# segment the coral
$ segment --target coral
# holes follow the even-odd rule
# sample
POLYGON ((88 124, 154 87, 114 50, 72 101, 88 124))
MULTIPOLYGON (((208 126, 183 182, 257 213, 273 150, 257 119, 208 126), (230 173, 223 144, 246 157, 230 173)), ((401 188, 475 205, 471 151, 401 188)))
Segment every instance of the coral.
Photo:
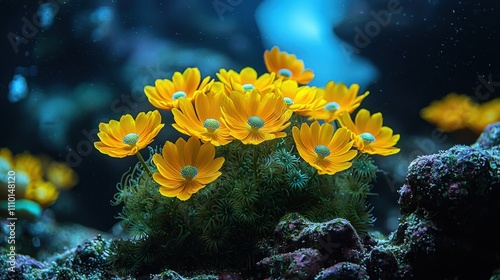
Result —
POLYGON ((490 144, 498 141, 491 138, 499 125, 495 123, 479 138, 477 143, 471 146, 456 146, 437 154, 419 157, 410 164, 405 182, 399 192, 401 209, 403 216, 396 232, 391 236, 391 242, 400 248, 395 253, 402 268, 398 273, 401 277, 411 276, 414 280, 431 277, 450 278, 457 276, 467 278, 488 278, 492 270, 500 266, 496 255, 500 248, 500 243, 494 231, 488 230, 492 222, 500 219, 500 169, 500 147, 490 144))
POLYGON ((483 132, 472 146, 472 147, 485 149, 489 149, 500 145, 500 122, 496 122, 491 124, 487 126, 483 132))
POLYGON ((256 266, 258 271, 259 270, 263 272, 257 276, 261 279, 269 277, 272 279, 309 279, 320 271, 320 267, 321 253, 315 249, 309 249, 303 248, 292 252, 274 255, 258 262, 256 266))
POLYGON ((365 280, 370 279, 364 269, 359 265, 347 262, 340 262, 330 267, 325 269, 318 274, 314 279, 315 280, 365 280))
POLYGON ((400 191, 401 196, 400 201, 402 214, 414 213, 421 217, 429 217, 439 227, 445 227, 450 231, 464 230, 468 227, 484 223, 489 217, 486 213, 495 205, 498 194, 499 178, 495 178, 496 166, 500 163, 493 155, 498 153, 498 149, 492 150, 493 153, 477 148, 465 146, 456 146, 446 151, 443 151, 437 154, 419 157, 410 164, 405 182, 400 191), (446 208, 448 211, 439 211, 446 208))
POLYGON ((10 270, 11 264, 3 259, 8 254, 4 248, 0 248, 2 261, 0 261, 0 279, 23 279, 27 280, 36 279, 76 279, 80 280, 89 279, 111 279, 111 275, 107 272, 111 270, 106 261, 105 250, 109 245, 109 241, 105 241, 101 236, 89 239, 82 244, 63 253, 55 256, 46 262, 39 262, 30 257, 25 255, 17 254, 14 268, 10 270))
MULTIPOLYGON (((68 225, 60 225, 45 212, 40 218, 32 222, 26 221, 19 219, 15 224, 16 233, 15 238, 15 249, 18 254, 27 255, 31 256, 40 261, 45 261, 52 255, 63 252, 64 248, 72 248, 80 244, 85 240, 93 236, 100 234, 109 239, 111 236, 102 232, 76 224, 68 225)), ((0 235, 7 237, 10 233, 9 224, 7 220, 0 222, 0 235)), ((12 245, 7 238, 0 238, 0 247, 8 248, 12 245)))
POLYGON ((397 260, 392 251, 386 248, 382 247, 377 247, 370 251, 370 253, 366 255, 364 262, 366 268, 367 274, 376 279, 394 279, 396 275, 398 268, 398 264, 397 260))
POLYGON ((282 254, 306 248, 312 248, 317 250, 321 256, 318 262, 322 265, 330 265, 336 262, 342 261, 359 262, 361 257, 364 253, 364 249, 359 236, 353 227, 347 220, 339 218, 320 223, 311 222, 297 213, 290 213, 283 217, 275 228, 273 238, 267 245, 261 243, 260 246, 264 248, 270 248, 266 254, 282 254))
MULTIPOLYGON (((45 279, 100 280, 119 280, 123 279, 131 280, 138 279, 128 275, 122 278, 116 275, 117 271, 113 270, 109 260, 109 249, 113 244, 110 238, 104 238, 101 234, 84 241, 77 245, 73 245, 64 252, 54 255, 43 262, 37 260, 27 255, 19 254, 15 254, 15 261, 11 261, 8 250, 0 246, 0 279, 26 280, 45 279)), ((219 276, 202 273, 194 274, 190 277, 186 277, 174 271, 168 269, 155 274, 147 274, 147 279, 195 280, 237 279, 242 279, 238 273, 234 273, 222 272, 221 275, 229 275, 225 278, 220 278, 219 276)), ((67 229, 61 228, 62 233, 67 229)), ((67 235, 71 235, 71 232, 66 232, 67 235)), ((57 241, 55 241, 54 246, 56 245, 57 241)))

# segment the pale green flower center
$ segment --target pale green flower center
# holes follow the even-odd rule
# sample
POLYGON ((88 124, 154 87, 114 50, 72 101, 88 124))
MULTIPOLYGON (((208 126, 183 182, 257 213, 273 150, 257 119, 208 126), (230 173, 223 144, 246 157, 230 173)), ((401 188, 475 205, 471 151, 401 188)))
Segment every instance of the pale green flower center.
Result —
POLYGON ((327 146, 323 145, 317 145, 314 149, 315 153, 322 158, 326 157, 330 155, 330 150, 327 146))
POLYGON ((243 84, 242 87, 245 92, 248 91, 253 90, 255 88, 253 84, 243 84))
POLYGON ((172 96, 172 99, 175 100, 177 100, 181 98, 185 98, 187 96, 185 92, 183 91, 179 91, 175 92, 172 96))
POLYGON ((263 127, 264 126, 264 122, 261 117, 256 116, 253 116, 249 117, 247 122, 252 128, 259 129, 263 127))
POLYGON ((371 133, 365 132, 366 133, 361 133, 360 136, 363 140, 365 142, 372 143, 376 141, 376 139, 371 133))
POLYGON ((198 173, 198 169, 196 167, 189 165, 185 165, 181 170, 181 175, 185 178, 189 180, 195 177, 198 173))
POLYGON ((292 77, 292 73, 289 69, 285 68, 283 68, 279 70, 278 73, 280 75, 288 78, 292 77))
POLYGON ((284 97, 284 100, 287 105, 293 105, 294 103, 294 102, 291 98, 287 97, 284 97))
POLYGON ((139 141, 139 135, 135 133, 128 133, 123 139, 124 144, 133 145, 139 141))
POLYGON ((208 118, 204 121, 203 125, 206 129, 211 130, 213 130, 212 131, 217 129, 220 128, 220 124, 218 120, 212 118, 208 118))
POLYGON ((335 111, 339 109, 340 109, 340 105, 338 103, 334 102, 330 102, 326 104, 324 108, 329 111, 335 111))

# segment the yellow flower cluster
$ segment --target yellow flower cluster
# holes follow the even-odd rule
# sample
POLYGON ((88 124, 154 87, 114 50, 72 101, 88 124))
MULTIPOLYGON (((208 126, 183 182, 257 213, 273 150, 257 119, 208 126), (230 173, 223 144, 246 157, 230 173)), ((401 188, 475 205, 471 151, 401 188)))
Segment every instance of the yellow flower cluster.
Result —
MULTIPOLYGON (((187 142, 181 139, 174 143, 166 141, 161 155, 154 155, 153 160, 158 170, 152 177, 161 186, 160 191, 163 195, 184 200, 220 176, 219 170, 224 162, 224 158, 215 158, 215 146, 226 145, 236 140, 246 145, 258 145, 266 141, 286 137, 292 114, 305 121, 299 127, 293 127, 292 134, 297 149, 302 158, 322 174, 333 174, 351 167, 350 162, 358 152, 385 155, 395 154, 400 150, 394 147, 400 135, 394 135, 391 129, 382 125, 382 115, 378 113, 372 115, 366 110, 361 110, 353 123, 350 115, 369 93, 358 95, 359 85, 355 84, 348 87, 344 84, 331 81, 323 89, 306 85, 315 77, 312 71, 304 68, 303 61, 275 47, 263 55, 268 72, 260 75, 251 66, 238 71, 222 69, 217 73, 217 81, 208 77, 202 79, 198 68, 187 68, 183 73, 175 72, 171 79, 157 80, 154 86, 145 86, 145 93, 150 103, 158 109, 171 110, 175 122, 172 126, 180 132, 191 137, 187 142), (342 127, 337 129, 329 122, 338 121, 342 127), (306 120, 315 121, 309 125, 306 120), (321 126, 318 121, 325 121, 321 126)), ((131 115, 123 116, 120 122, 101 123, 99 135, 101 142, 95 142, 95 147, 103 153, 116 157, 121 157, 134 154, 151 142, 162 126, 159 111, 142 113, 134 120, 131 115)))
POLYGON ((441 100, 432 102, 429 106, 422 109, 421 113, 421 117, 427 121, 437 126, 441 130, 445 132, 451 132, 461 129, 468 128, 478 133, 482 132, 488 124, 500 121, 500 97, 481 104, 474 102, 469 96, 462 94, 450 93, 441 100))
POLYGON ((17 200, 25 199, 35 202, 42 207, 46 207, 54 203, 57 199, 61 191, 69 189, 76 185, 78 181, 78 176, 67 164, 60 162, 52 161, 34 156, 27 152, 15 155, 7 148, 0 148, 0 173, 3 175, 0 178, 0 184, 2 192, 0 194, 0 200, 7 200, 8 194, 8 182, 9 184, 8 172, 13 171, 15 175, 15 194, 17 200))

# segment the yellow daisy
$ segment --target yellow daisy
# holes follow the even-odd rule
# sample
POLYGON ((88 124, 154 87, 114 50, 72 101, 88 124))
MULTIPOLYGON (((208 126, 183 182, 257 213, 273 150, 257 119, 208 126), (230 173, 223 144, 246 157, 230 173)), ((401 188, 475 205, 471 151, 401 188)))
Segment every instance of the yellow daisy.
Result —
POLYGON ((311 111, 316 111, 321 109, 327 103, 322 97, 322 92, 318 91, 316 87, 312 87, 304 86, 299 87, 297 82, 294 80, 276 81, 276 90, 283 95, 285 103, 287 104, 289 109, 298 114, 305 116, 310 116, 311 111))
POLYGON ((234 91, 247 92, 252 90, 257 89, 263 94, 270 92, 274 90, 274 84, 273 84, 275 77, 275 73, 266 73, 260 76, 259 77, 257 73, 254 69, 250 67, 246 67, 238 73, 233 70, 226 71, 225 69, 220 69, 219 73, 216 74, 220 81, 224 84, 226 93, 229 94, 234 91))
POLYGON ((460 129, 465 128, 469 119, 477 110, 477 104, 467 96, 454 93, 450 93, 441 100, 432 102, 429 106, 422 109, 420 114, 423 119, 437 126, 441 130, 445 132, 451 132, 460 129))
POLYGON ((336 84, 331 80, 326 86, 323 91, 323 98, 326 102, 323 108, 319 110, 311 112, 311 118, 319 120, 324 120, 327 122, 331 122, 338 118, 339 115, 343 112, 351 113, 358 107, 362 101, 369 93, 368 91, 363 94, 358 96, 359 86, 358 84, 352 84, 348 89, 345 84, 341 83, 336 84))
POLYGON ((317 169, 319 174, 327 174, 332 175, 338 172, 348 169, 352 164, 350 161, 357 155, 357 151, 351 149, 354 142, 350 137, 350 132, 344 128, 340 128, 335 131, 333 126, 328 123, 324 123, 320 126, 316 120, 310 126, 306 123, 302 123, 301 128, 294 126, 292 129, 292 134, 298 151, 301 157, 312 166, 317 169))
POLYGON ((382 126, 383 118, 381 113, 376 113, 371 116, 369 111, 365 109, 361 109, 357 114, 355 118, 355 124, 352 120, 350 115, 346 113, 342 114, 339 118, 340 124, 348 129, 352 132, 352 137, 355 141, 354 146, 361 152, 369 154, 378 154, 384 156, 395 154, 399 152, 399 148, 394 147, 400 138, 400 134, 393 135, 393 130, 386 126, 382 126))
POLYGON ((222 116, 221 110, 224 100, 228 98, 225 93, 221 92, 216 93, 212 92, 205 94, 197 94, 194 101, 194 105, 186 99, 179 100, 179 109, 173 108, 172 111, 175 122, 172 126, 180 132, 190 136, 195 136, 205 142, 209 142, 216 146, 224 145, 229 143, 234 139, 230 134, 229 129, 219 120, 222 116))
POLYGON ((14 156, 8 148, 2 148, 0 151, 0 171, 3 171, 0 175, 0 186, 2 190, 0 193, 0 199, 6 199, 8 195, 6 190, 9 182, 9 176, 8 172, 11 171, 15 172, 15 177, 16 195, 19 200, 25 197, 26 192, 33 183, 42 179, 43 175, 41 160, 38 157, 34 156, 27 152, 21 153, 14 156))
POLYGON ((225 87, 223 83, 219 81, 215 81, 210 88, 210 92, 219 93, 219 92, 224 93, 225 93, 225 87))
POLYGON ((267 69, 270 73, 275 73, 278 78, 290 79, 296 81, 300 84, 306 84, 310 82, 314 77, 314 73, 310 70, 304 70, 304 64, 302 60, 298 60, 295 55, 288 54, 287 52, 281 52, 278 47, 274 46, 270 51, 266 50, 264 54, 264 58, 267 69))
POLYGON ((147 112, 147 114, 141 111, 135 119, 129 114, 125 115, 120 118, 120 121, 112 120, 108 123, 100 123, 98 136, 101 141, 95 142, 94 145, 101 153, 106 154, 112 157, 121 158, 128 156, 137 154, 138 151, 144 148, 153 141, 154 138, 165 124, 161 124, 161 116, 158 110, 147 112))
MULTIPOLYGON (((31 154, 26 152, 13 156, 12 152, 7 148, 2 148, 0 151, 0 169, 5 171, 6 177, 0 177, 0 187, 7 189, 8 179, 8 171, 15 171, 16 200, 29 200, 33 205, 37 204, 39 206, 33 206, 40 208, 40 214, 41 212, 41 207, 48 207, 56 201, 59 195, 59 190, 52 182, 44 180, 44 176, 50 177, 49 173, 44 174, 44 164, 40 158, 31 154)), ((0 200, 6 200, 8 193, 2 191, 0 194, 0 200)), ((51 170, 50 166, 47 170, 51 170)), ((67 168, 73 172, 68 166, 67 168)))
POLYGON ((33 155, 28 152, 23 152, 25 153, 17 154, 14 158, 14 170, 16 173, 16 185, 18 193, 24 193, 28 189, 29 189, 31 184, 42 179, 43 175, 42 163, 40 159, 33 155))
POLYGON ((144 91, 150 103, 157 108, 166 110, 170 110, 172 108, 178 108, 178 101, 182 98, 186 98, 191 102, 196 92, 207 92, 213 82, 209 82, 211 77, 206 77, 201 82, 201 75, 198 68, 187 68, 183 73, 177 72, 174 73, 171 80, 167 79, 157 79, 154 86, 145 86, 144 91))
POLYGON ((78 176, 74 170, 69 167, 66 163, 58 162, 51 162, 48 167, 46 172, 47 178, 50 182, 54 184, 57 188, 66 190, 71 188, 77 184, 78 180, 78 176))
POLYGON ((481 104, 477 106, 477 109, 472 111, 467 121, 467 126, 476 132, 481 133, 489 124, 494 123, 500 121, 500 98, 497 98, 490 101, 481 104))
POLYGON ((162 155, 156 154, 153 157, 153 161, 159 171, 153 174, 153 178, 160 186, 159 190, 162 195, 168 197, 176 197, 182 200, 187 200, 195 193, 218 178, 222 174, 219 171, 224 162, 224 157, 215 158, 215 147, 209 143, 205 143, 201 146, 199 139, 195 137, 190 137, 187 142, 180 137, 175 144, 169 141, 166 142, 162 151, 162 155))
POLYGON ((48 181, 41 180, 34 182, 29 186, 26 192, 25 199, 37 202, 39 204, 43 207, 47 207, 54 203, 57 199, 59 195, 59 192, 55 185, 48 181))
POLYGON ((253 90, 247 93, 243 93, 235 91, 231 93, 230 97, 222 108, 222 112, 223 116, 222 121, 229 129, 232 136, 245 144, 252 144, 256 145, 268 140, 285 137, 286 133, 282 131, 290 125, 289 120, 293 112, 287 108, 287 104, 284 101, 282 95, 271 92, 261 96, 258 90, 253 90))

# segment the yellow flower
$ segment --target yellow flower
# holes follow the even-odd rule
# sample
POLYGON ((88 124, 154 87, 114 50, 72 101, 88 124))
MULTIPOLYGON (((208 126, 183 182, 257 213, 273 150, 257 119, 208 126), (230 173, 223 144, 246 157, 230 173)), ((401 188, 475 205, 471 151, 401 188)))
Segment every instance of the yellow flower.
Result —
POLYGON ((2 172, 0 175, 0 186, 2 191, 0 193, 0 199, 5 199, 8 197, 7 192, 7 188, 9 181, 9 176, 8 172, 11 171, 15 172, 15 178, 16 194, 18 199, 24 198, 27 188, 28 190, 29 185, 43 177, 42 166, 40 159, 26 152, 14 156, 8 148, 2 148, 0 151, 0 171, 2 172))
POLYGON ((287 52, 280 52, 279 48, 275 46, 270 51, 266 50, 264 54, 265 65, 266 65, 268 72, 275 73, 278 78, 290 79, 296 81, 300 84, 308 84, 314 77, 314 73, 310 70, 304 70, 304 64, 302 60, 298 60, 295 55, 288 54, 287 52))
POLYGON ((261 96, 258 90, 253 90, 247 93, 243 93, 235 91, 231 93, 230 97, 222 108, 222 112, 223 116, 222 121, 229 129, 232 136, 240 141, 244 144, 252 144, 256 145, 268 140, 285 137, 286 133, 282 131, 290 125, 289 120, 293 112, 287 108, 282 95, 271 92, 261 96))
POLYGON ((257 73, 254 69, 250 67, 246 67, 238 73, 233 70, 226 71, 225 69, 220 69, 219 73, 216 74, 220 81, 224 84, 226 93, 229 94, 234 91, 245 92, 257 89, 263 94, 270 92, 274 90, 274 84, 273 84, 275 77, 274 73, 269 74, 269 73, 264 74, 258 77, 257 73))
POLYGON ((341 83, 336 84, 331 80, 326 86, 324 90, 323 99, 326 100, 326 103, 322 109, 315 111, 311 112, 311 116, 313 119, 324 120, 327 122, 331 122, 338 118, 339 115, 343 112, 351 113, 358 107, 362 101, 369 93, 368 91, 363 94, 358 96, 359 86, 358 84, 352 84, 348 89, 345 84, 341 83))
POLYGON ((95 142, 94 145, 101 153, 106 154, 112 157, 121 158, 127 156, 134 155, 153 141, 154 138, 165 124, 161 124, 161 116, 158 110, 151 111, 146 114, 143 112, 139 113, 135 120, 130 114, 125 115, 120 118, 120 121, 112 120, 108 123, 100 123, 98 136, 101 141, 95 142))
POLYGON ((312 87, 304 86, 299 87, 296 81, 292 80, 287 80, 283 81, 276 82, 276 90, 284 96, 284 100, 287 105, 289 109, 298 114, 305 116, 310 116, 311 111, 316 111, 321 109, 327 102, 322 98, 322 93, 318 91, 316 87, 312 87))
POLYGON ((206 94, 197 94, 195 98, 194 107, 192 103, 185 99, 179 101, 179 109, 173 108, 172 111, 175 122, 172 126, 180 132, 190 136, 195 136, 205 142, 209 142, 216 146, 224 145, 229 143, 234 139, 230 134, 229 129, 219 120, 222 116, 221 110, 224 100, 228 98, 225 93, 221 92, 218 93, 210 92, 206 94))
POLYGON ((354 124, 350 115, 346 113, 342 114, 339 118, 340 124, 348 129, 352 132, 352 139, 355 140, 354 146, 361 152, 369 154, 378 154, 384 156, 390 155, 398 153, 400 149, 393 146, 398 142, 400 136, 399 134, 393 135, 393 130, 386 126, 382 126, 383 118, 381 113, 376 113, 370 116, 370 112, 366 109, 362 109, 357 113, 354 124))
POLYGON ((42 163, 39 158, 33 155, 28 152, 23 152, 25 153, 17 154, 14 158, 14 170, 16 173, 16 185, 18 193, 23 193, 30 188, 30 185, 37 181, 42 179, 43 175, 42 163))
MULTIPOLYGON (((0 177, 0 200, 6 200, 8 196, 8 193, 2 190, 7 190, 8 179, 7 172, 11 171, 15 172, 16 199, 20 200, 29 200, 32 204, 36 203, 38 208, 47 207, 54 203, 57 199, 59 195, 59 190, 52 182, 44 180, 44 176, 51 177, 51 167, 46 168, 48 173, 44 174, 45 165, 39 157, 33 155, 28 152, 26 152, 13 156, 11 151, 7 148, 2 148, 0 151, 0 169, 5 171, 6 177, 0 177)), ((72 172, 75 173, 63 163, 57 163, 63 165, 72 172)))
POLYGON ((157 79, 154 86, 146 86, 144 89, 146 95, 150 103, 157 108, 162 109, 169 110, 172 108, 178 108, 178 101, 182 98, 186 98, 191 102, 196 92, 208 92, 213 81, 209 83, 210 77, 205 77, 200 84, 201 76, 200 71, 196 68, 187 68, 183 73, 175 72, 172 77, 172 80, 164 79, 157 79))
POLYGON ((451 132, 460 129, 465 128, 469 119, 470 119, 471 115, 475 113, 477 109, 477 104, 466 95, 459 95, 455 93, 451 93, 439 101, 433 101, 429 106, 422 109, 420 114, 423 119, 437 126, 441 130, 445 132, 451 132))
POLYGON ((162 151, 162 155, 156 154, 153 157, 153 161, 159 171, 153 174, 153 178, 160 186, 159 190, 162 195, 168 197, 176 197, 182 200, 187 200, 195 193, 218 178, 222 174, 219 171, 224 162, 224 157, 215 158, 215 147, 209 143, 205 143, 200 146, 200 142, 198 138, 194 137, 190 137, 187 142, 180 137, 175 144, 169 141, 166 142, 162 151))
POLYGON ((210 92, 219 93, 219 92, 224 93, 225 93, 225 87, 223 83, 219 81, 215 81, 210 88, 210 92))
POLYGON ((328 123, 324 123, 320 126, 316 120, 310 127, 306 123, 302 123, 301 128, 295 127, 292 128, 292 134, 298 151, 301 157, 312 166, 317 169, 319 174, 327 174, 332 175, 338 172, 348 169, 353 164, 350 162, 357 154, 357 150, 351 150, 354 141, 351 140, 349 131, 344 128, 340 128, 335 131, 333 126, 328 123))
POLYGON ((50 182, 42 180, 31 183, 26 192, 25 198, 29 200, 34 201, 41 205, 43 207, 49 206, 55 202, 59 196, 59 192, 55 185, 50 182))
POLYGON ((473 110, 467 122, 467 126, 476 132, 481 133, 485 129, 487 125, 500 121, 500 98, 497 98, 482 104, 478 105, 476 110, 473 110))
POLYGON ((48 167, 46 172, 47 178, 50 182, 54 184, 57 188, 66 190, 71 188, 76 185, 78 181, 78 177, 76 173, 66 164, 61 162, 52 162, 48 167))

